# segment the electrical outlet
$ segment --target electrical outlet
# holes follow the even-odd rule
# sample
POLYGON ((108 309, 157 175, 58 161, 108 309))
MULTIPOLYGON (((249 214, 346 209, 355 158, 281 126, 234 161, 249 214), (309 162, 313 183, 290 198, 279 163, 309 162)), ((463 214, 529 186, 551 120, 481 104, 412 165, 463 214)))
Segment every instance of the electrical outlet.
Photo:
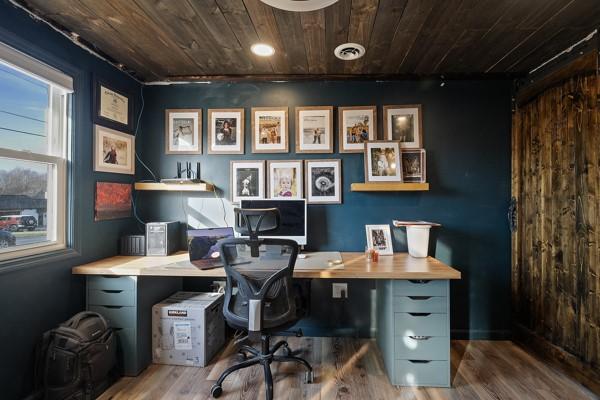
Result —
POLYGON ((348 296, 348 290, 347 283, 334 283, 332 284, 333 298, 347 298, 348 296))

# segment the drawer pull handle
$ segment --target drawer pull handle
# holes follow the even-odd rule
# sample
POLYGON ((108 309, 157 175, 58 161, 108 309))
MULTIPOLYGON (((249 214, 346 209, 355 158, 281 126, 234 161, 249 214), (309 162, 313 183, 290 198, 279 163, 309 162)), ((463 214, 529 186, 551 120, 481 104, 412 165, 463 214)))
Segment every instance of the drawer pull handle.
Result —
POLYGON ((102 306, 102 307, 110 309, 119 309, 123 308, 123 306, 111 305, 106 305, 102 306))
POLYGON ((123 328, 121 328, 113 327, 112 330, 117 332, 123 330, 123 328))
POLYGON ((122 290, 102 290, 102 292, 107 293, 121 293, 124 291, 122 290))
POLYGON ((410 362, 416 364, 424 364, 429 363, 432 361, 428 360, 407 360, 410 362))
POLYGON ((433 296, 407 296, 412 300, 427 300, 431 298, 433 296))
POLYGON ((104 278, 109 279, 117 279, 122 277, 117 275, 115 275, 117 276, 113 275, 100 275, 104 278))
POLYGON ((414 313, 408 313, 412 316, 419 317, 425 317, 431 315, 431 313, 416 313, 412 312, 414 313))
POLYGON ((432 280, 410 280, 408 281, 414 284, 426 284, 430 282, 432 280))
POLYGON ((411 339, 419 341, 429 340, 431 337, 432 336, 428 336, 412 335, 414 336, 409 336, 411 339))

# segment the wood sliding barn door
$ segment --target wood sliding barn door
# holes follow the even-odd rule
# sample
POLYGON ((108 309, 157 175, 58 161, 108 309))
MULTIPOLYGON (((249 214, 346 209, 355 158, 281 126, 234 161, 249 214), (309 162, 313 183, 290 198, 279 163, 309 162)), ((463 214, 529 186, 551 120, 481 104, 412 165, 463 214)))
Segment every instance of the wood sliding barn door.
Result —
POLYGON ((574 374, 597 391, 590 379, 600 377, 600 144, 598 90, 597 74, 572 78, 558 86, 548 89, 517 109, 513 117, 512 192, 516 202, 516 223, 512 238, 512 284, 513 316, 516 334, 538 349, 568 365, 574 374), (586 377, 584 369, 588 369, 591 375, 586 377))

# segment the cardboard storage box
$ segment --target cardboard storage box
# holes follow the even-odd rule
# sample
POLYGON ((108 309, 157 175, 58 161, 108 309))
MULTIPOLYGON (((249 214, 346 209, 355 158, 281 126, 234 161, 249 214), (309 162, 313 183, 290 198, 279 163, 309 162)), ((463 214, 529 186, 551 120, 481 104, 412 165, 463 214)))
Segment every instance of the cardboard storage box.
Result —
POLYGON ((162 364, 205 367, 225 343, 225 325, 222 312, 224 294, 213 293, 177 292, 167 299, 153 306, 152 325, 152 337, 153 363, 162 364))

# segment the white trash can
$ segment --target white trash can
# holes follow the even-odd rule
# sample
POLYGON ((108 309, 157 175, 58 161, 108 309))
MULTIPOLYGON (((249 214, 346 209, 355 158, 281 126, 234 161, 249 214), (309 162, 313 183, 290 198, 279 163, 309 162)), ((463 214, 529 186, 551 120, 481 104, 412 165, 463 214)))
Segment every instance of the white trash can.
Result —
POLYGON ((429 256, 428 255, 429 238, 431 225, 406 225, 408 251, 411 257, 422 258, 429 256))

